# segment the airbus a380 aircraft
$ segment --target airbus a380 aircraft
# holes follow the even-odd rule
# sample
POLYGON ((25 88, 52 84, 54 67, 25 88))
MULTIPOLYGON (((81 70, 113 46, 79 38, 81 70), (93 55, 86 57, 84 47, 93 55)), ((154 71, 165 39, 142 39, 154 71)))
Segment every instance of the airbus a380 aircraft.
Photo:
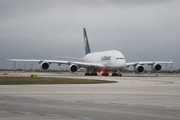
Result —
POLYGON ((87 69, 87 73, 86 71, 85 76, 97 76, 97 72, 101 72, 102 74, 102 76, 109 76, 109 73, 107 72, 112 72, 112 76, 122 76, 121 71, 123 69, 127 67, 132 66, 134 67, 134 71, 139 74, 144 72, 144 68, 143 65, 145 64, 150 65, 153 71, 158 72, 160 71, 162 67, 160 64, 167 63, 174 63, 171 61, 153 61, 137 62, 133 62, 127 63, 125 58, 123 54, 119 51, 115 50, 103 51, 99 52, 95 52, 91 53, 87 35, 85 27, 83 30, 84 34, 84 38, 85 56, 82 58, 78 58, 66 57, 64 58, 69 58, 78 60, 82 60, 80 61, 72 61, 54 60, 43 60, 25 59, 6 59, 12 61, 17 61, 34 62, 34 61, 39 63, 41 68, 42 69, 46 70, 49 68, 50 64, 54 63, 59 65, 63 64, 67 64, 69 67, 69 69, 72 73, 77 72, 78 69, 82 68, 86 68, 87 69))

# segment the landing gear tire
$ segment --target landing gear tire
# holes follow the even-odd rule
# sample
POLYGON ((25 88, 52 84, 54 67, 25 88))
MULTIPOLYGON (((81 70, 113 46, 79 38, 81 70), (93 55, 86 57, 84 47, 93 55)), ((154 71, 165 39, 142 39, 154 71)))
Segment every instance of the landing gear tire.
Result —
POLYGON ((116 73, 112 73, 112 76, 122 77, 122 76, 121 72, 120 74, 116 73))
POLYGON ((122 77, 122 74, 119 74, 119 77, 122 77))
POLYGON ((105 73, 105 76, 109 76, 109 73, 105 73))
POLYGON ((91 76, 97 76, 97 73, 91 73, 91 76))
POLYGON ((97 73, 85 73, 85 76, 97 76, 97 73))
POLYGON ((102 73, 102 76, 109 76, 109 73, 102 73))
POLYGON ((90 76, 92 74, 88 73, 85 73, 85 76, 90 76))
POLYGON ((118 74, 116 73, 112 73, 112 76, 118 76, 118 74))
POLYGON ((117 74, 118 77, 122 77, 122 74, 117 74))

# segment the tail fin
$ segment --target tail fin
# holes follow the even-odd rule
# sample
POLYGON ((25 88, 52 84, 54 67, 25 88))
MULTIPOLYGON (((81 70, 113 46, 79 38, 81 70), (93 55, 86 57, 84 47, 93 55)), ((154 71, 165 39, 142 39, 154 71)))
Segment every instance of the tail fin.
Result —
POLYGON ((87 29, 83 28, 84 36, 84 43, 85 51, 85 55, 89 53, 91 53, 89 44, 87 35, 86 30, 87 29))

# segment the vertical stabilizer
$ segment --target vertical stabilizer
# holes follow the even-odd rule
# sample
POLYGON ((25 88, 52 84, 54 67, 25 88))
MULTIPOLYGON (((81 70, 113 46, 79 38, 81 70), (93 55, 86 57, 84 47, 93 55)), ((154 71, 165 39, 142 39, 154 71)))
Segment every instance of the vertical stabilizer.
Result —
POLYGON ((89 53, 91 53, 89 44, 87 35, 86 30, 87 29, 83 28, 84 36, 84 45, 85 51, 85 55, 89 53))

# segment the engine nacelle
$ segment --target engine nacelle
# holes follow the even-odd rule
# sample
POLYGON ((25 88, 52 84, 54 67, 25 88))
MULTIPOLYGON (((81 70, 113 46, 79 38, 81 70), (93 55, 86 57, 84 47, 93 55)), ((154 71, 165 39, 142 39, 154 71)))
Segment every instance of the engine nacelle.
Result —
POLYGON ((69 70, 72 72, 77 72, 77 71, 79 67, 77 65, 73 64, 72 64, 70 65, 69 66, 69 70))
POLYGON ((47 70, 49 67, 49 63, 45 62, 42 62, 40 66, 42 68, 40 69, 47 70))
POLYGON ((157 72, 161 71, 162 67, 160 64, 153 64, 151 68, 153 71, 157 72))
POLYGON ((134 71, 139 74, 143 72, 144 72, 144 67, 140 65, 136 65, 134 68, 134 71))

